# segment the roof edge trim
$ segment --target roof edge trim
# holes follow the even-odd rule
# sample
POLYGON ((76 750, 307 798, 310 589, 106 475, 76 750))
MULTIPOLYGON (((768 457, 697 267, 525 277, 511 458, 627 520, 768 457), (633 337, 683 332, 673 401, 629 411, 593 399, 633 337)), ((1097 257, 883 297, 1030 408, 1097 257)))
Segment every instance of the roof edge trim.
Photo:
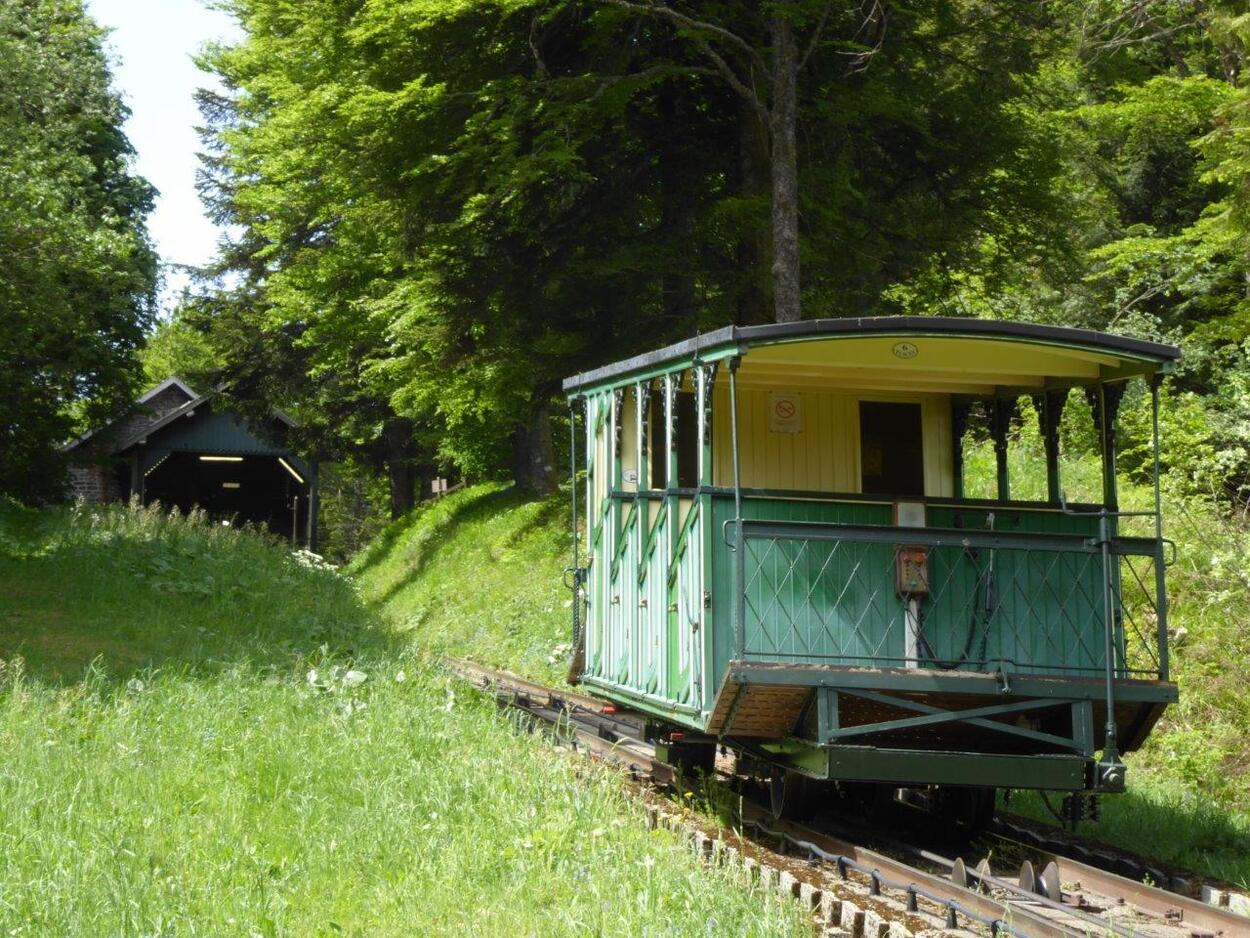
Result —
POLYGON ((723 350, 724 346, 762 344, 823 337, 864 337, 897 334, 1016 340, 1110 352, 1156 363, 1163 368, 1180 359, 1181 353, 1178 347, 1092 330, 1010 321, 948 317, 884 316, 843 319, 821 319, 743 327, 729 326, 649 352, 570 377, 563 382, 563 390, 572 396, 583 389, 689 358, 698 359, 705 353, 723 350))

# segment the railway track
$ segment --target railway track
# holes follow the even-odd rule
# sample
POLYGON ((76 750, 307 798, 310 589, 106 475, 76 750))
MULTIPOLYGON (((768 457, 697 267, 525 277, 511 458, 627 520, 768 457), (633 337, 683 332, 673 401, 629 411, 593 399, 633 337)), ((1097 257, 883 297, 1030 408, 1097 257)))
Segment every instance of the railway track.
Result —
POLYGON ((1043 938, 1107 935, 1119 938, 1250 938, 1250 918, 1134 880, 1036 844, 1013 839, 1007 828, 998 828, 993 836, 1027 858, 1016 871, 1004 871, 1000 861, 969 865, 962 858, 902 841, 870 838, 880 849, 869 849, 836 821, 808 826, 774 818, 765 806, 743 797, 735 815, 736 831, 721 830, 656 794, 656 789, 680 785, 679 772, 656 757, 655 747, 644 740, 644 717, 592 697, 550 687, 469 661, 448 660, 449 671, 552 729, 573 747, 626 769, 636 781, 655 821, 686 831, 711 861, 737 862, 767 884, 804 902, 827 934, 879 938, 956 930, 960 933, 1043 938))
POLYGON ((1011 813, 999 811, 989 835, 1045 852, 1050 851, 1138 882, 1151 882, 1165 887, 1168 892, 1199 899, 1208 905, 1229 907, 1231 911, 1245 916, 1250 915, 1250 893, 1229 883, 1210 879, 1103 844, 1084 840, 1066 832, 1011 813))

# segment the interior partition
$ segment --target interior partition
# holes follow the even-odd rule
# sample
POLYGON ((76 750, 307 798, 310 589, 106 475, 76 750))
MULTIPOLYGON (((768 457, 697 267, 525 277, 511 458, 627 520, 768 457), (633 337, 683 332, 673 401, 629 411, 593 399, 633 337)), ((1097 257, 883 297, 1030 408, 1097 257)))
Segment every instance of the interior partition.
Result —
MULTIPOLYGON (((871 447, 874 440, 899 434, 907 421, 895 419, 918 407, 920 430, 920 471, 924 496, 954 497, 955 483, 950 395, 935 393, 835 390, 810 384, 758 385, 741 379, 738 390, 738 424, 741 483, 744 488, 782 492, 863 493, 866 455, 870 474, 873 466, 871 447)), ((734 485, 728 381, 718 380, 714 397, 713 424, 714 452, 713 483, 723 488, 734 485)))

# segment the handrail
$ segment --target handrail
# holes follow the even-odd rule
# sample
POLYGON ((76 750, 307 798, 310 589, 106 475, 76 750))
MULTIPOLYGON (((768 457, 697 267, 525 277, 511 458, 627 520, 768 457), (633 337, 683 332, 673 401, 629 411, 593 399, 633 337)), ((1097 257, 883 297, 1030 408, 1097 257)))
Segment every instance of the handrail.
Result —
MULTIPOLYGON (((1040 501, 958 498, 946 496, 908 496, 906 500, 924 502, 928 507, 973 510, 995 510, 1043 514, 1069 514, 1095 517, 1102 506, 1092 503, 1068 503, 1066 512, 1059 504, 1040 501)), ((888 507, 903 496, 809 490, 767 489, 743 487, 741 494, 744 500, 770 500, 815 502, 823 504, 874 504, 888 507)), ((700 484, 696 486, 638 490, 612 489, 606 495, 608 499, 623 501, 636 500, 661 500, 673 496, 688 498, 709 495, 715 498, 733 499, 733 487, 700 484)))
MULTIPOLYGON (((843 540, 851 542, 934 547, 966 547, 970 548, 1043 550, 1097 554, 1101 548, 1098 538, 1077 534, 1050 533, 994 532, 949 528, 915 528, 896 526, 855 525, 832 522, 773 521, 743 520, 744 537, 800 537, 813 540, 843 540)), ((1154 556, 1155 542, 1147 538, 1117 538, 1112 540, 1118 554, 1154 556)))

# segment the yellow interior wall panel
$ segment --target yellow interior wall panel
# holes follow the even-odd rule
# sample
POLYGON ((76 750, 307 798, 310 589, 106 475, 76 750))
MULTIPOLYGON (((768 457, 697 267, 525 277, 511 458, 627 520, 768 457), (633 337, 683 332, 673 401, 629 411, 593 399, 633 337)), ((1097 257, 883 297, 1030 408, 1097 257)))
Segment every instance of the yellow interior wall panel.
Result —
POLYGON ((639 454, 640 440, 638 424, 638 401, 635 395, 635 391, 633 387, 626 389, 620 412, 621 425, 620 429, 622 481, 621 486, 623 491, 633 492, 638 490, 636 479, 639 466, 639 454), (635 481, 627 481, 632 471, 635 481))
MULTIPOLYGON (((926 494, 933 497, 953 497, 951 426, 949 395, 936 393, 825 390, 806 384, 800 387, 739 385, 739 450, 743 488, 821 492, 855 493, 861 491, 859 405, 861 401, 911 402, 921 404, 926 494), (774 430, 769 408, 781 401, 774 394, 797 399, 800 416, 796 433, 774 430)), ((726 380, 717 380, 713 414, 714 485, 733 485, 732 443, 729 394, 726 380)))

